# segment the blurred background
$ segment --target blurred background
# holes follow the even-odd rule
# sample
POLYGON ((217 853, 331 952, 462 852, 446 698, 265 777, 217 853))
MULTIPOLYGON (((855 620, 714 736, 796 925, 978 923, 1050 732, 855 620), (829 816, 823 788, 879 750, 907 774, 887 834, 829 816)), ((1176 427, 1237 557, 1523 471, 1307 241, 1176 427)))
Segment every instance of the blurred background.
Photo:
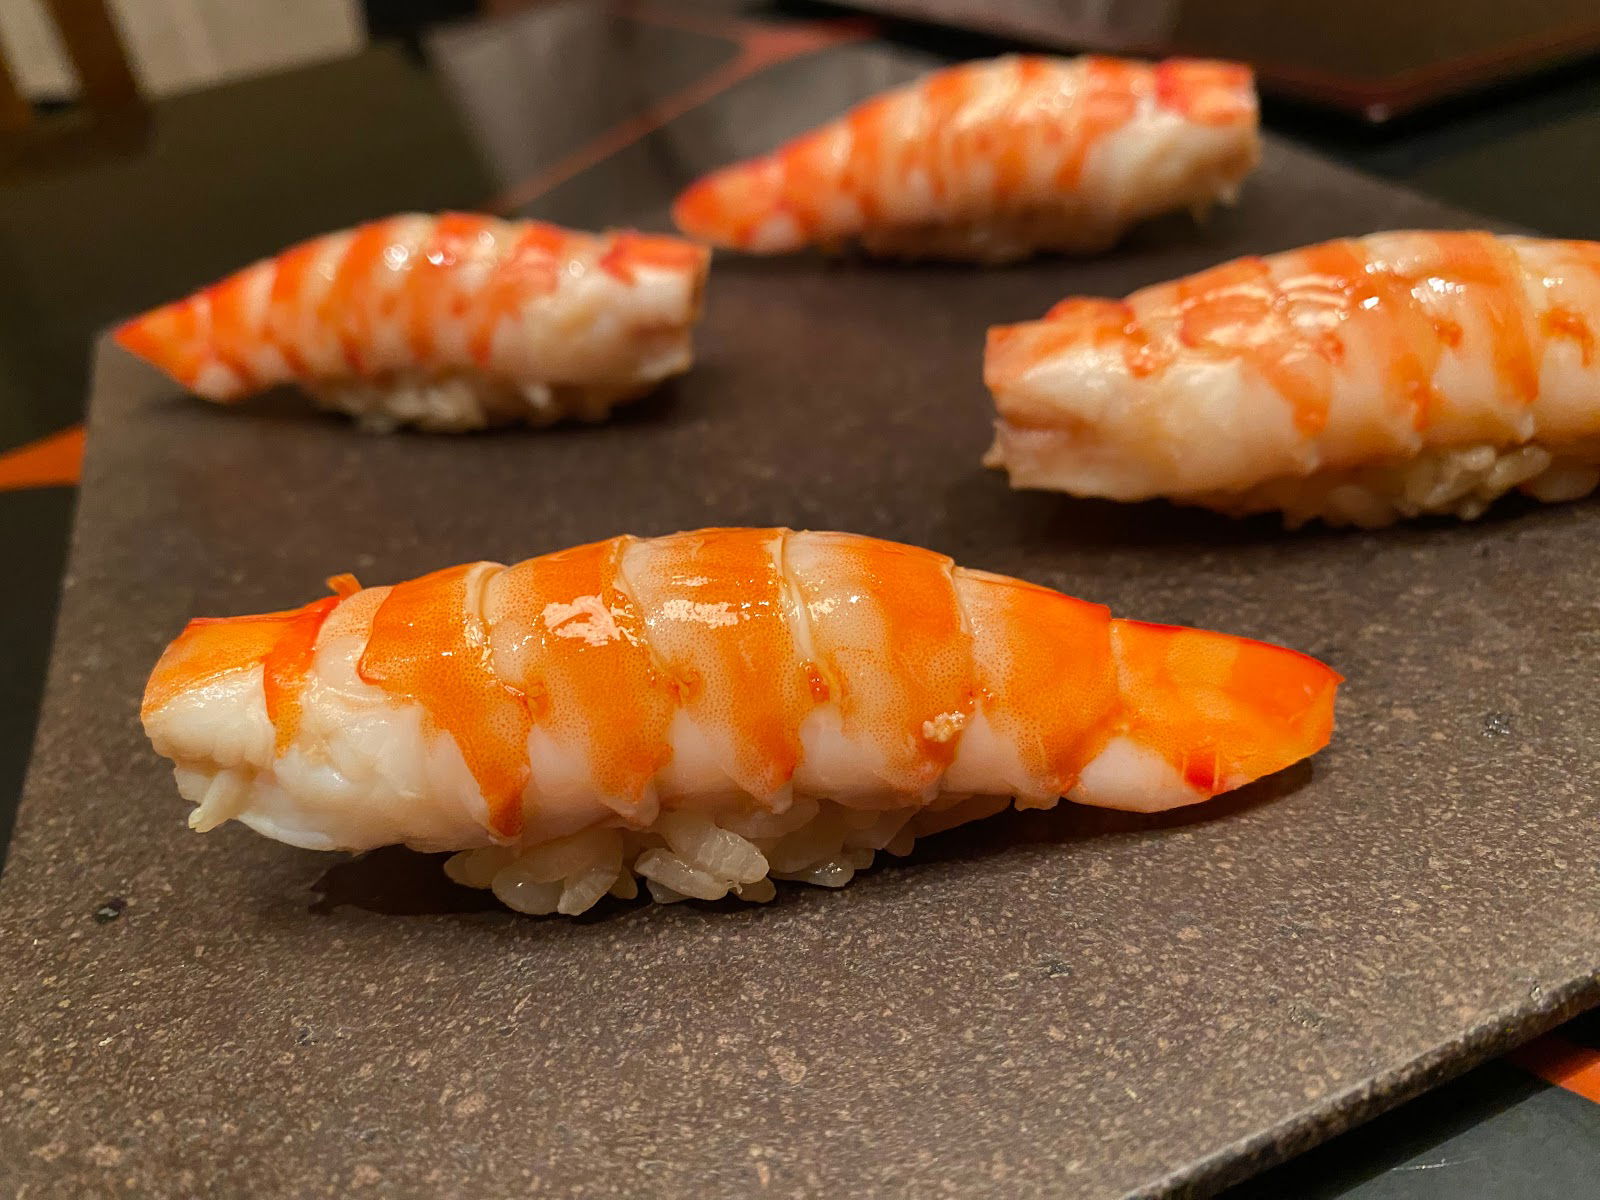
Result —
POLYGON ((83 87, 73 71, 73 48, 93 43, 102 12, 112 20, 130 70, 144 96, 158 98, 261 73, 355 53, 367 44, 369 24, 362 5, 351 0, 285 0, 272 4, 244 4, 222 0, 122 0, 101 6, 80 3, 47 5, 44 0, 7 0, 0 8, 0 37, 12 65, 14 86, 32 103, 60 104, 81 96, 83 87))
MULTIPOLYGON (((302 237, 402 208, 482 207, 517 212, 649 125, 688 111, 751 67, 727 21, 872 19, 858 34, 895 45, 926 64, 1020 47, 1242 57, 1258 68, 1267 128, 1281 137, 1491 219, 1553 236, 1600 237, 1600 1, 1578 0, 865 0, 855 5, 679 3, 666 7, 560 0, 0 0, 0 414, 0 551, 11 570, 0 596, 0 625, 11 669, 0 674, 0 845, 24 771, 68 535, 94 337, 110 323, 302 237), (620 39, 641 69, 622 78, 559 73, 560 65, 620 39)), ((1491 1064, 1249 1186, 1249 1196, 1600 1197, 1600 1107, 1580 1089, 1553 1084, 1537 1057, 1491 1064)), ((1599 1038, 1593 1017, 1563 1030, 1560 1045, 1586 1054, 1599 1038)), ((586 225, 585 212, 562 212, 559 197, 539 214, 586 225)))
MULTIPOLYGON (((1272 5, 1270 21, 1256 0, 861 0, 846 6, 940 26, 1077 49, 1228 56, 1252 62, 1274 90, 1357 111, 1378 122, 1451 95, 1592 53, 1600 43, 1600 18, 1590 0, 1534 0, 1512 5, 1495 0, 1413 0, 1351 0, 1338 4, 1288 0, 1272 5)), ((227 0, 6 0, 0 7, 0 32, 17 92, 34 104, 63 103, 83 94, 73 68, 83 51, 101 57, 114 39, 142 94, 154 98, 357 52, 372 41, 409 36, 437 21, 508 13, 535 6, 540 0, 287 0, 276 3, 231 3, 227 0)), ((753 7, 721 3, 723 10, 753 7)))

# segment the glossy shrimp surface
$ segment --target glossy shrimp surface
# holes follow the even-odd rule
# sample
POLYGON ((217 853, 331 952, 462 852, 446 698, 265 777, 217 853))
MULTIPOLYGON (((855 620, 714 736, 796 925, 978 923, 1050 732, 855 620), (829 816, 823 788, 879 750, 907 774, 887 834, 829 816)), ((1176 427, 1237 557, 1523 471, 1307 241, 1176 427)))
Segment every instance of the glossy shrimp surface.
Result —
POLYGON ((1063 795, 1082 803, 1146 811, 1198 802, 1311 756, 1330 738, 1337 674, 1291 650, 1226 635, 1112 619, 1107 610, 1021 581, 964 569, 929 551, 847 534, 713 528, 655 539, 615 538, 506 566, 476 562, 389 587, 359 588, 348 576, 332 582, 340 594, 287 613, 192 622, 154 668, 141 711, 156 750, 171 759, 198 829, 236 817, 266 835, 303 847, 359 849, 391 843, 460 851, 451 872, 527 911, 581 911, 608 891, 629 895, 643 877, 658 899, 771 896, 771 877, 840 884, 881 849, 904 853, 915 838, 1007 807, 1050 807, 1063 795))
POLYGON ((1177 59, 1155 64, 1097 57, 1013 56, 952 67, 869 100, 842 117, 765 155, 721 169, 693 184, 678 200, 673 213, 682 231, 713 244, 761 254, 857 242, 867 251, 892 256, 1006 261, 1044 250, 1091 252, 1108 248, 1129 225, 1160 212, 1203 209, 1230 198, 1260 157, 1256 102, 1249 70, 1237 64, 1177 59))
POLYGON ((1123 301, 1069 298, 1037 322, 991 329, 984 371, 1000 416, 989 462, 1009 470, 1013 484, 1128 500, 1165 496, 1239 513, 1281 509, 1293 525, 1311 518, 1373 526, 1428 512, 1475 517, 1497 496, 1515 487, 1545 501, 1576 498, 1600 483, 1600 244, 1470 233, 1392 232, 1238 261, 1135 293, 1123 301))
POLYGON ((707 251, 675 238, 624 232, 589 235, 538 222, 508 222, 474 214, 400 215, 309 241, 121 326, 114 335, 124 347, 155 364, 196 394, 225 404, 285 382, 300 384, 325 404, 381 428, 405 423, 436 430, 470 429, 516 421, 540 424, 567 417, 594 418, 690 365, 692 330, 708 265, 707 251))

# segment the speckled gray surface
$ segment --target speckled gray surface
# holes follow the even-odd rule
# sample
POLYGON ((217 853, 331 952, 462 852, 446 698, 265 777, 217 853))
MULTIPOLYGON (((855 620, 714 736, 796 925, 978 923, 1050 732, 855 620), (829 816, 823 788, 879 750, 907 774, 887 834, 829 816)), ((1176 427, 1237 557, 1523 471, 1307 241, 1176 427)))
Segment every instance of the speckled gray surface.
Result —
POLYGON ((1282 533, 1268 523, 1014 493, 978 465, 988 414, 977 374, 983 325, 1035 314, 1069 290, 1114 293, 1236 253, 1399 224, 1460 224, 1461 218, 1276 146, 1242 206, 1198 234, 1176 222, 1093 264, 1047 262, 1000 273, 794 262, 717 264, 697 372, 611 426, 476 438, 364 437, 285 398, 226 413, 181 398, 113 350, 102 355, 70 576, 36 755, 0 899, 0 1183, 27 1196, 103 1194, 678 1195, 1087 1196, 1206 1190, 1304 1146, 1600 996, 1600 807, 1593 775, 1600 706, 1592 558, 1600 505, 1509 509, 1478 525, 1424 524, 1383 533, 1282 533), (835 893, 790 887, 767 909, 618 907, 583 921, 519 919, 439 882, 436 861, 396 851, 353 862, 276 845, 236 827, 198 837, 135 721, 144 673, 187 615, 277 608, 310 597, 339 569, 379 583, 473 556, 515 558, 623 530, 648 534, 713 522, 838 527, 908 540, 1112 604, 1120 613, 1288 641, 1347 673, 1336 743, 1312 765, 1197 811, 1151 819, 1062 808, 955 832, 835 893), (94 917, 110 897, 127 901, 114 920, 94 917))

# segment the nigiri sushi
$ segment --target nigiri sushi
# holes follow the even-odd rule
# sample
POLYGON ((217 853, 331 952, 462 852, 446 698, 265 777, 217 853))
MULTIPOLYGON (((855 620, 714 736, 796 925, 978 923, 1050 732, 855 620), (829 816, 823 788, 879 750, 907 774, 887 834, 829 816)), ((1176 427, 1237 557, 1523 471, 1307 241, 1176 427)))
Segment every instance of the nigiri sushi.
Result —
POLYGON ((641 877, 656 900, 772 897, 774 878, 840 887, 882 851, 904 855, 915 838, 1017 806, 1048 809, 1062 796, 1086 804, 1149 812, 1202 801, 1312 755, 1330 739, 1337 674, 1291 650, 1220 634, 1112 619, 1106 609, 1018 580, 956 567, 940 554, 862 536, 769 529, 709 529, 653 539, 618 537, 514 564, 468 563, 393 586, 362 588, 347 575, 329 581, 336 594, 289 612, 192 621, 156 664, 142 702, 143 724, 157 751, 172 760, 196 830, 234 819, 295 847, 358 850, 394 843, 455 854, 446 871, 527 913, 581 913, 608 893, 632 898, 641 877))
POLYGON ((1012 56, 955 66, 869 100, 842 117, 759 157, 720 169, 687 188, 673 208, 679 229, 714 245, 763 254, 856 243, 869 253, 887 256, 1004 262, 1042 251, 1099 252, 1114 243, 1130 225, 1162 212, 1189 209, 1201 214, 1217 201, 1229 201, 1260 156, 1257 107, 1250 70, 1233 63, 1177 59, 1155 64, 1099 57, 1012 56))
POLYGON ((132 319, 114 331, 116 340, 206 399, 228 404, 277 384, 298 383, 322 404, 380 430, 407 424, 434 431, 462 431, 515 422, 543 425, 564 418, 595 419, 689 367, 709 253, 678 238, 624 231, 593 235, 532 221, 503 221, 475 214, 399 215, 315 239, 263 260, 200 292, 132 319))
POLYGON ((998 408, 995 439, 986 462, 1007 469, 1013 485, 1123 500, 1163 497, 1236 515, 1278 510, 1292 528, 1310 520, 1374 527, 1421 514, 1451 514, 1471 520, 1512 488, 1548 502, 1579 498, 1600 484, 1600 371, 1595 338, 1600 322, 1600 243, 1452 232, 1388 232, 1228 263, 1193 276, 1135 292, 1124 301, 1068 298, 1036 322, 992 328, 988 336, 984 375, 998 408))

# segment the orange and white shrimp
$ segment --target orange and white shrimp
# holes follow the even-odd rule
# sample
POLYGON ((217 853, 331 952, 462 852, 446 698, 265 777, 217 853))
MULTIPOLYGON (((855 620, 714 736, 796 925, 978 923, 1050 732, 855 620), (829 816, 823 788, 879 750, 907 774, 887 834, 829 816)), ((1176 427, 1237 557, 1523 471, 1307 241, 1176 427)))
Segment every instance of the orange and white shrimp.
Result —
POLYGON ((1134 293, 1124 301, 1069 298, 1037 322, 990 329, 984 375, 998 406, 997 436, 987 462, 1008 469, 1013 484, 1123 500, 1163 496, 1236 514, 1281 510, 1291 527, 1312 519, 1371 527, 1422 514, 1445 513, 1471 519, 1513 487, 1547 502, 1578 498, 1600 484, 1600 243, 1447 232, 1390 232, 1239 261, 1134 293))
POLYGON ((357 850, 392 843, 459 853, 447 869, 522 911, 580 913, 608 892, 631 897, 641 876, 657 899, 773 896, 772 878, 840 886, 882 850, 905 854, 914 838, 1016 806, 1050 808, 1060 798, 1146 812, 1199 802, 1311 756, 1329 740, 1338 675, 1290 649, 1220 634, 1112 619, 1106 609, 1022 581, 960 568, 936 553, 850 534, 763 529, 711 529, 646 540, 623 536, 506 566, 475 562, 396 585, 362 589, 348 576, 329 581, 338 594, 290 612, 192 621, 153 669, 141 715, 156 751, 174 760, 179 791, 196 805, 189 823, 202 831, 232 818, 297 847, 357 850))
POLYGON ((1182 208, 1202 212, 1218 201, 1229 201, 1260 157, 1258 114, 1251 73, 1241 64, 1175 59, 1155 64, 1099 57, 1011 56, 952 67, 867 101, 846 115, 760 157, 726 167, 698 181, 679 197, 673 215, 683 232, 716 245, 756 253, 789 252, 807 245, 832 247, 855 240, 868 253, 1003 262, 1043 251, 1096 252, 1110 247, 1133 222, 1182 208))
POLYGON ((520 421, 541 425, 567 417, 594 419, 689 367, 709 253, 680 239, 625 231, 593 235, 532 221, 508 222, 474 214, 400 215, 311 240, 120 326, 115 339, 203 397, 226 404, 284 382, 300 384, 321 403, 379 429, 408 424, 431 430, 458 431, 520 421))

